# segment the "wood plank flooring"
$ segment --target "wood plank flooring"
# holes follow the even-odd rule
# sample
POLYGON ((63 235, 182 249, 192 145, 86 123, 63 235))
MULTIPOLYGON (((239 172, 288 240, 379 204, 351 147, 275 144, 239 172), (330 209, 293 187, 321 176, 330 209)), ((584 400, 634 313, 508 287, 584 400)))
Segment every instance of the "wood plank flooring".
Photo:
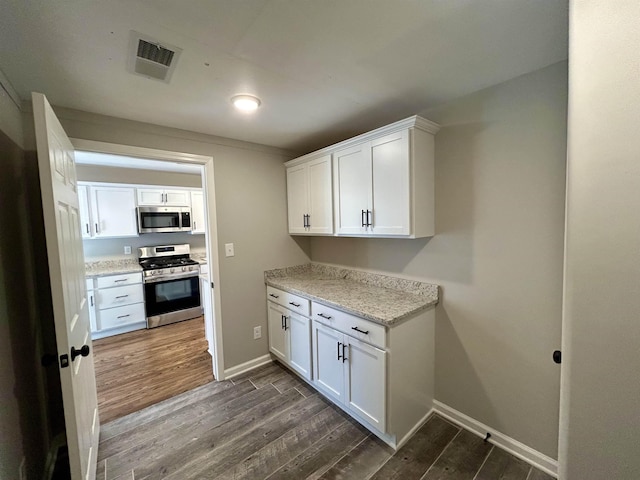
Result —
POLYGON ((276 362, 259 368, 228 381, 209 383, 102 426, 98 457, 98 480, 202 479, 291 480, 311 479, 318 480, 412 479, 435 480, 547 480, 553 478, 434 414, 404 447, 395 452, 340 410, 276 362))
POLYGON ((212 359, 207 351, 208 345, 205 337, 203 316, 198 318, 147 330, 141 330, 93 341, 94 358, 100 420, 102 424, 106 423, 212 381, 212 359))

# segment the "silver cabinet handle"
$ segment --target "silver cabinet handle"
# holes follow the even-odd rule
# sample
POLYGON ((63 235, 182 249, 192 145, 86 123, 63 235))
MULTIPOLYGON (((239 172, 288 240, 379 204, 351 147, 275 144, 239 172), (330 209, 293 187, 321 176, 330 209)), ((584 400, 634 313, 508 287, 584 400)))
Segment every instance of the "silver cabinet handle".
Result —
POLYGON ((302 305, 301 304, 297 304, 293 302, 289 302, 289 304, 297 308, 298 308, 302 305))
POLYGON ((319 316, 323 318, 328 319, 328 320, 334 318, 328 315, 326 315, 322 313, 318 313, 317 316, 319 316))
POLYGON ((122 315, 117 317, 117 319, 126 318, 126 317, 130 317, 130 314, 125 314, 127 315, 122 315))
POLYGON ((90 232, 90 228, 88 223, 84 224, 86 225, 86 233, 89 234, 90 232))
POLYGON ((268 295, 274 298, 279 298, 279 296, 271 293, 268 295))
POLYGON ((114 280, 114 283, 125 282, 129 279, 124 278, 126 279, 122 279, 114 280))
POLYGON ((129 296, 128 294, 126 295, 116 296, 115 299, 120 299, 128 297, 129 296))
POLYGON ((95 229, 96 233, 100 233, 98 226, 98 223, 95 223, 95 229))

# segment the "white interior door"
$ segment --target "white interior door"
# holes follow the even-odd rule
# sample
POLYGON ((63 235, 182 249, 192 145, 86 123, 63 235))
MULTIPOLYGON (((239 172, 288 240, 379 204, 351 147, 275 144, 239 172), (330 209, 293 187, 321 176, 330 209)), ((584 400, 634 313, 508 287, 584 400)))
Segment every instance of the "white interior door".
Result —
POLYGON ((56 336, 71 474, 73 480, 95 479, 99 432, 97 399, 90 331, 89 308, 85 280, 84 260, 73 147, 44 95, 33 92, 32 98, 48 259, 56 336), (84 347, 85 352, 77 356, 72 353, 72 348, 79 349, 84 347))

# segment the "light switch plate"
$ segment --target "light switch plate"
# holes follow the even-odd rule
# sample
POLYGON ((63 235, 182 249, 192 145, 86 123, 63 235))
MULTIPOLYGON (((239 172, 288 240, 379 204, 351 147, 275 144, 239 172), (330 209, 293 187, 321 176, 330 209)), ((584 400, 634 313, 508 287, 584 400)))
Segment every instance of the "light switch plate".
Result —
POLYGON ((232 257, 235 255, 234 250, 234 244, 232 243, 228 243, 226 244, 225 245, 225 256, 228 257, 232 257))

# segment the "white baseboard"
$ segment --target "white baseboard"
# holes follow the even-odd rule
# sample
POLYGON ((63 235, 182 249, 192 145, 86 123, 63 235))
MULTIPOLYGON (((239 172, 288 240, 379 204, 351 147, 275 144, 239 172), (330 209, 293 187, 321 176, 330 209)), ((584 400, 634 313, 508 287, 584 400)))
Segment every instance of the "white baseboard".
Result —
POLYGON ((227 380, 246 372, 258 367, 266 364, 272 362, 271 354, 267 354, 236 366, 224 370, 224 376, 225 380, 227 380))
POLYGON ((436 400, 434 400, 434 411, 443 417, 464 428, 484 438, 488 432, 491 436, 488 441, 541 470, 555 478, 558 476, 558 463, 557 461, 510 437, 436 400))

